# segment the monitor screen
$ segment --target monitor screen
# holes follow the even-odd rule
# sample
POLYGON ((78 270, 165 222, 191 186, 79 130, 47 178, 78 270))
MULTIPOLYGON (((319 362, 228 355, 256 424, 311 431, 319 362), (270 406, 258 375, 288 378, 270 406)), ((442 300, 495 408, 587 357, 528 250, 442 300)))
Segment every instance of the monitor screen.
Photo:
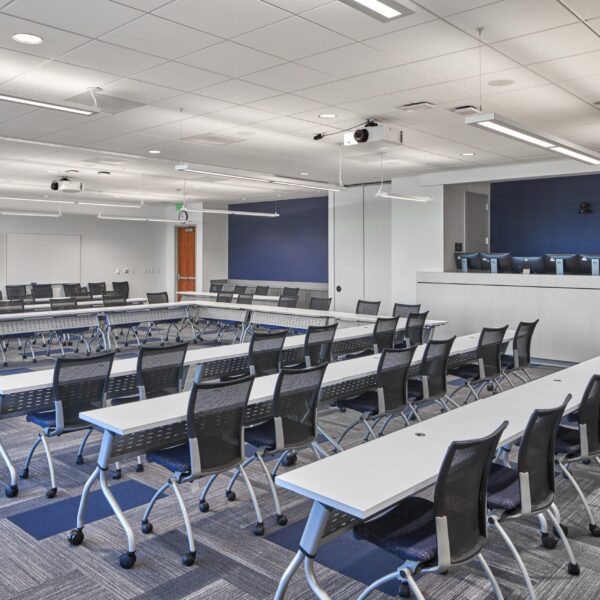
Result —
POLYGON ((512 264, 513 272, 518 273, 523 273, 523 269, 529 269, 530 273, 537 274, 542 274, 545 272, 544 265, 544 259, 541 257, 520 257, 512 256, 512 264))
POLYGON ((556 274, 557 271, 556 266, 556 259, 562 259, 563 263, 563 270, 564 274, 578 274, 579 270, 579 256, 575 254, 544 254, 545 273, 556 274))
POLYGON ((481 258, 482 270, 491 271, 492 263, 494 259, 497 261, 497 272, 512 272, 512 256, 508 253, 482 253, 481 258))

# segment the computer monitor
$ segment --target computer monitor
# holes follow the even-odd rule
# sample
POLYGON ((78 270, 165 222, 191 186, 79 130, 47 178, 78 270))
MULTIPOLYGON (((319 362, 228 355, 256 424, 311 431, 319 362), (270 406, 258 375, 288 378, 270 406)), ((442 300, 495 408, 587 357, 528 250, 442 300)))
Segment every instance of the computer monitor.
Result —
POLYGON ((511 255, 508 253, 481 253, 481 260, 482 270, 491 272, 492 273, 503 273, 512 272, 512 264, 511 255))
POLYGON ((552 274, 578 274, 579 270, 579 256, 576 254, 546 254, 544 256, 545 272, 552 274))
POLYGON ((464 272, 474 270, 481 270, 481 255, 478 253, 456 253, 455 256, 456 266, 458 270, 464 272))
POLYGON ((512 256, 512 268, 514 273, 523 273, 525 269, 529 269, 529 272, 533 274, 543 274, 545 271, 543 257, 522 257, 512 256))
POLYGON ((579 256, 579 272, 582 274, 600 276, 600 254, 583 254, 579 256))

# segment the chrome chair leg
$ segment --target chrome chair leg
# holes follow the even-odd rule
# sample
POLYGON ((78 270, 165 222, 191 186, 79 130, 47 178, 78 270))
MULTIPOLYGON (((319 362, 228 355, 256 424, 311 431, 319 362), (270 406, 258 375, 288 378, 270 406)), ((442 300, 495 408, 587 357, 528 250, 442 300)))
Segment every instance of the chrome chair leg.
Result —
POLYGON ((190 566, 194 563, 196 556, 196 548, 191 524, 186 506, 178 486, 177 482, 173 479, 171 486, 178 501, 183 518, 188 540, 188 551, 182 558, 183 565, 190 566))
POLYGON ((35 451, 42 441, 41 436, 41 432, 32 445, 29 452, 27 456, 22 470, 20 474, 20 478, 27 479, 29 475, 29 467, 35 451))
POLYGON ((256 454, 257 459, 267 479, 270 489, 275 508, 276 520, 279 525, 283 525, 287 524, 287 518, 282 513, 277 491, 275 487, 273 479, 270 474, 261 454, 260 449, 256 454))
POLYGON ((569 481, 578 495, 583 505, 588 517, 590 533, 596 537, 600 536, 600 530, 598 527, 590 506, 585 495, 574 477, 561 461, 557 462, 563 474, 569 481))
POLYGON ((249 494, 254 508, 257 521, 254 530, 254 534, 260 536, 264 535, 264 524, 262 514, 252 485, 246 473, 245 468, 242 463, 238 469, 242 476, 246 485, 249 494))
POLYGON ((79 447, 76 459, 76 464, 83 464, 84 460, 83 456, 83 452, 86 444, 92 432, 92 429, 88 429, 84 435, 79 447))
POLYGON ((256 455, 251 455, 253 456, 247 458, 236 470, 233 475, 232 475, 228 484, 225 491, 225 495, 229 498, 230 494, 232 494, 233 487, 237 479, 241 473, 241 469, 246 467, 250 464, 256 459, 256 455))
POLYGON ((144 513, 142 520, 142 529, 143 533, 148 533, 152 530, 152 526, 149 522, 149 517, 152 510, 155 504, 159 498, 170 486, 170 481, 168 481, 160 487, 155 493, 151 499, 144 513))
POLYGON ((556 509, 554 503, 551 508, 547 512, 561 541, 563 542, 569 559, 568 573, 572 575, 579 575, 580 569, 575 557, 569 541, 564 532, 560 524, 560 522, 553 511, 556 509))
POLYGON ((56 496, 57 491, 57 487, 55 473, 52 456, 48 445, 47 436, 46 432, 42 432, 40 436, 45 452, 47 459, 49 471, 51 486, 46 493, 47 498, 52 498, 56 496))
POLYGON ((494 575, 487 562, 481 553, 477 557, 485 573, 493 588, 497 600, 502 600, 504 598, 498 583, 494 575))

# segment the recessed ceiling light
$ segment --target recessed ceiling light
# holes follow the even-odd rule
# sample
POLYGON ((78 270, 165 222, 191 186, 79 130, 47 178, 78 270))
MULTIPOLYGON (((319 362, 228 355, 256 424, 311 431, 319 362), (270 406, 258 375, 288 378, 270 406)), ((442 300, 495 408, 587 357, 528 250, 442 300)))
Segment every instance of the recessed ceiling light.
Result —
POLYGON ((323 114, 319 114, 319 118, 324 119, 332 119, 337 118, 337 115, 333 113, 321 113, 323 114))
POLYGON ((48 170, 48 173, 51 174, 56 174, 59 172, 56 170, 48 170))
POLYGON ((394 0, 341 0, 346 4, 358 10, 383 22, 388 22, 399 17, 406 16, 414 12, 394 0))
POLYGON ((22 44, 33 45, 38 45, 43 43, 43 39, 41 37, 34 34, 26 33, 17 33, 12 36, 13 40, 17 42, 22 44))
POLYGON ((460 156, 467 157, 474 157, 476 154, 473 152, 465 152, 460 154, 462 155, 460 156))
POLYGON ((496 79, 498 80, 493 80, 488 83, 489 86, 498 87, 513 85, 514 81, 509 79, 496 79))
POLYGON ((156 155, 161 154, 162 151, 158 149, 152 149, 148 151, 150 155, 151 154, 155 154, 156 155))
POLYGON ((298 175, 303 176, 309 176, 310 174, 309 172, 303 171, 298 173, 300 174, 298 175))

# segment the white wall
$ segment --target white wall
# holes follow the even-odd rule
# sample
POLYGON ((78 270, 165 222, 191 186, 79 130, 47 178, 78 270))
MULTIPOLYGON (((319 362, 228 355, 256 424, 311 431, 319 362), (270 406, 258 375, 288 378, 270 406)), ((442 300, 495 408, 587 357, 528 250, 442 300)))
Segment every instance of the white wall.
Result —
POLYGON ((201 244, 202 252, 199 264, 201 270, 198 281, 202 281, 202 290, 210 290, 210 281, 214 279, 228 279, 228 215, 203 214, 203 221, 201 237, 201 244))

